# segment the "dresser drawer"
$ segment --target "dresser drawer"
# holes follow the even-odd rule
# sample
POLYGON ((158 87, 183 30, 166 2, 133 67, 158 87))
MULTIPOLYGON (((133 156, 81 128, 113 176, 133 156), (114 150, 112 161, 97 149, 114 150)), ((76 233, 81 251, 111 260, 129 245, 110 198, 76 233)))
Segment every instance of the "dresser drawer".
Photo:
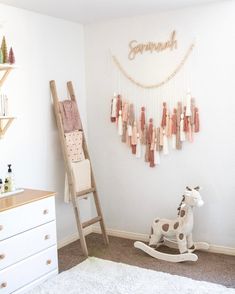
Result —
POLYGON ((32 282, 42 276, 56 269, 57 269, 57 252, 56 245, 48 249, 33 256, 20 262, 1 271, 0 272, 0 294, 8 294, 32 282))
POLYGON ((52 246, 56 244, 56 225, 55 220, 51 222, 43 225, 10 238, 0 241, 0 270, 4 268, 20 261, 47 248, 52 246))
POLYGON ((0 241, 20 233, 51 221, 55 219, 55 209, 54 196, 20 206, 16 208, 4 211, 0 213, 0 241))

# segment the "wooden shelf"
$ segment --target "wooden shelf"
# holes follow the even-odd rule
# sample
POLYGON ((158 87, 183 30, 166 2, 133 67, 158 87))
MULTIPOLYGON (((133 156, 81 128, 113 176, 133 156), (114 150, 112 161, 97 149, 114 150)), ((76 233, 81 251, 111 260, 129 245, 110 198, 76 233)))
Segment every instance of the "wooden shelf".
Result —
POLYGON ((4 63, 6 64, 0 64, 0 71, 9 70, 9 69, 13 69, 16 67, 13 65, 8 64, 4 63))
POLYGON ((3 74, 0 78, 0 87, 2 86, 10 72, 11 72, 11 70, 15 68, 14 65, 6 64, 0 64, 0 70, 1 72, 2 70, 3 74))
POLYGON ((7 130, 10 126, 15 118, 16 117, 4 116, 0 116, 0 139, 4 136, 7 130))

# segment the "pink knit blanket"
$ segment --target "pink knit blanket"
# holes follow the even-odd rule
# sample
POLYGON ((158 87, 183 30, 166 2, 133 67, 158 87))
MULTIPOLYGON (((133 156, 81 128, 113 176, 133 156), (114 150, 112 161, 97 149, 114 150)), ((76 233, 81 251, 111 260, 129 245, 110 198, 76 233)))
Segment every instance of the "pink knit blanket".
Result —
POLYGON ((67 100, 59 102, 59 106, 62 119, 63 126, 64 128, 64 132, 68 133, 69 132, 77 130, 82 130, 82 126, 80 117, 77 106, 76 102, 71 100, 67 100))

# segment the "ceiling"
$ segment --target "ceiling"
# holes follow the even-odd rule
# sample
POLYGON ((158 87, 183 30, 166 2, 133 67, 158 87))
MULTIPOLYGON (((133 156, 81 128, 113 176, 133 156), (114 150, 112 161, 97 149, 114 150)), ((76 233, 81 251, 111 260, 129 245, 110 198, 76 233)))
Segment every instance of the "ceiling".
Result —
POLYGON ((204 4, 213 2, 217 2, 220 0, 147 0, 0 0, 0 2, 5 4, 52 16, 85 24, 109 20, 109 19, 142 15, 167 10, 177 9, 194 5, 204 4))

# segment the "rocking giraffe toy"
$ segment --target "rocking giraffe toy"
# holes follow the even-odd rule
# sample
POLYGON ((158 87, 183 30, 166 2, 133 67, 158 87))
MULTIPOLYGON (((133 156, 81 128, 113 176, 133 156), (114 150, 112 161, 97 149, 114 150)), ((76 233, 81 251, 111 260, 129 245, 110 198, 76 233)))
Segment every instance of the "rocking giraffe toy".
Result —
POLYGON ((151 233, 149 242, 149 246, 142 242, 136 241, 134 244, 135 247, 142 250, 151 256, 155 258, 172 262, 193 261, 197 261, 198 257, 197 255, 193 253, 196 250, 209 250, 209 244, 204 242, 194 242, 192 237, 193 223, 193 207, 201 207, 204 203, 199 192, 200 188, 199 186, 192 188, 186 187, 183 197, 178 209, 178 217, 172 220, 166 219, 162 219, 156 218, 153 222, 151 229, 151 233), (181 254, 169 254, 160 252, 152 247, 158 248, 161 245, 165 245, 171 248, 178 248, 180 253, 181 254))

